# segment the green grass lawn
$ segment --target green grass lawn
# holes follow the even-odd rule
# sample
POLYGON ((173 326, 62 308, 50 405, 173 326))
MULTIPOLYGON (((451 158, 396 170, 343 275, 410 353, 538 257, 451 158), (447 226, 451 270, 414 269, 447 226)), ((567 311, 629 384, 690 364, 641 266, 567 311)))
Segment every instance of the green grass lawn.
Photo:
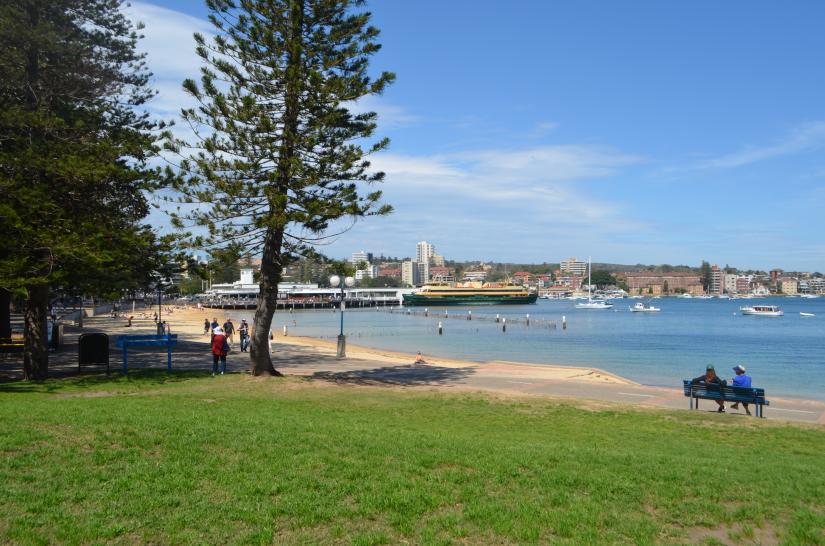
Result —
POLYGON ((620 406, 564 403, 540 398, 500 398, 479 394, 457 394, 425 390, 337 386, 298 379, 254 380, 241 374, 215 378, 182 374, 134 374, 127 378, 50 381, 40 385, 0 384, 0 543, 318 543, 375 544, 420 543, 697 544, 825 544, 825 430, 731 415, 635 410, 620 406))

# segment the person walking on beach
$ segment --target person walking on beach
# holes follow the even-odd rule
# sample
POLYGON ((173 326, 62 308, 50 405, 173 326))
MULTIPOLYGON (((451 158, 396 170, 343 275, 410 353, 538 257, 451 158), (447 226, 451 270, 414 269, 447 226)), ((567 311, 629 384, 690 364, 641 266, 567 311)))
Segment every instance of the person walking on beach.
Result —
POLYGON ((249 342, 249 326, 246 320, 242 319, 241 323, 238 328, 240 343, 241 352, 246 352, 249 342))
MULTIPOLYGON (((706 374, 692 379, 691 384, 703 384, 707 386, 714 386, 720 389, 727 383, 717 376, 713 365, 708 365, 706 369, 706 374)), ((716 402, 719 406, 717 412, 721 414, 725 412, 724 400, 716 400, 716 402)))
MULTIPOLYGON (((752 385, 752 378, 746 374, 746 369, 743 365, 739 364, 733 368, 736 376, 732 378, 732 386, 750 388, 752 385)), ((749 408, 749 404, 745 402, 741 403, 747 415, 751 415, 749 408)), ((739 402, 737 401, 731 405, 731 409, 735 409, 738 410, 739 402)))
POLYGON ((226 319, 228 320, 224 323, 223 328, 229 342, 230 343, 234 343, 234 336, 235 328, 230 317, 226 319))
POLYGON ((220 359, 221 365, 220 373, 222 376, 225 372, 226 366, 226 359, 229 348, 225 333, 220 327, 216 327, 213 331, 211 350, 213 357, 212 377, 214 377, 218 370, 218 362, 220 359))
POLYGON ((203 335, 208 335, 211 329, 209 320, 207 319, 209 318, 205 318, 204 327, 204 331, 203 335))

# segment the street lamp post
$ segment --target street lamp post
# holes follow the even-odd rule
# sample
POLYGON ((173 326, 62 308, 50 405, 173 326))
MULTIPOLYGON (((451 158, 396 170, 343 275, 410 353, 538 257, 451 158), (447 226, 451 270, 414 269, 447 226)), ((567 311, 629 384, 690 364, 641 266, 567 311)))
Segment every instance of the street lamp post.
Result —
POLYGON ((355 282, 354 278, 349 276, 342 280, 337 274, 330 277, 330 284, 333 288, 337 288, 340 284, 341 291, 340 306, 340 329, 337 341, 337 358, 346 358, 346 340, 343 329, 345 305, 345 287, 353 287, 355 282))
POLYGON ((162 282, 159 278, 157 287, 158 291, 158 313, 157 330, 157 334, 160 335, 163 333, 162 324, 162 282))

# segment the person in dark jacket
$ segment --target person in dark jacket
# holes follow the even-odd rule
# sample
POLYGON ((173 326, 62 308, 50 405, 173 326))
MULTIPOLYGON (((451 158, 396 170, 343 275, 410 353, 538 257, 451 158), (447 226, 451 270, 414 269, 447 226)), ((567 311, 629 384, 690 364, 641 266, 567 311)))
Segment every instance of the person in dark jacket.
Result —
MULTIPOLYGON (((708 365, 706 369, 706 373, 703 375, 692 379, 691 383, 695 385, 698 384, 702 384, 708 386, 715 386, 720 388, 726 385, 726 382, 717 376, 713 365, 708 365)), ((724 413, 725 409, 724 400, 715 400, 719 407, 717 411, 719 413, 724 413)))
POLYGON ((241 352, 246 352, 249 344, 249 326, 246 320, 243 319, 238 329, 240 340, 240 344, 241 352))
POLYGON ((214 329, 212 339, 211 350, 213 357, 213 361, 212 376, 215 376, 218 370, 218 362, 220 359, 221 365, 221 369, 220 374, 223 375, 226 369, 226 358, 228 350, 228 343, 223 330, 219 327, 214 329))
POLYGON ((229 343, 234 343, 234 337, 235 327, 231 319, 232 318, 227 318, 227 319, 223 326, 223 329, 229 343))

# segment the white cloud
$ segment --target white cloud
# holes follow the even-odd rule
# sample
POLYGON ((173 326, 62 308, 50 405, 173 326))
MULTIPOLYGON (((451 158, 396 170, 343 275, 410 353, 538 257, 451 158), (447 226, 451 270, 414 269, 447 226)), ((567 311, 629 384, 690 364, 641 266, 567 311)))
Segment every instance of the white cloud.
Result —
POLYGON ((734 168, 770 159, 802 152, 818 148, 825 144, 825 122, 819 121, 802 124, 795 128, 783 140, 772 145, 757 147, 748 147, 734 153, 703 161, 699 164, 699 168, 734 168))
POLYGON ((616 174, 620 168, 641 163, 641 158, 603 149, 574 146, 545 146, 521 150, 485 150, 428 156, 406 156, 388 153, 373 157, 373 168, 387 173, 386 193, 407 199, 413 197, 420 200, 422 192, 437 192, 439 200, 447 194, 459 198, 463 203, 484 202, 504 207, 517 206, 532 210, 540 210, 547 215, 575 223, 611 216, 614 210, 612 205, 602 203, 578 190, 576 183, 589 179, 616 174))
POLYGON ((379 129, 384 129, 411 126, 416 124, 420 121, 419 117, 410 113, 403 107, 389 103, 383 97, 374 95, 367 95, 358 100, 357 102, 350 106, 351 110, 356 113, 369 112, 374 112, 378 114, 378 121, 379 129))
POLYGON ((135 2, 124 10, 127 16, 133 20, 144 23, 145 27, 142 31, 144 37, 140 42, 140 48, 147 52, 149 65, 156 74, 179 77, 181 80, 190 75, 199 64, 199 58, 194 50, 195 45, 193 34, 197 32, 207 35, 212 34, 213 27, 208 21, 187 15, 177 11, 142 2, 135 2))
MULTIPOLYGON (((373 167, 386 173, 386 183, 382 185, 386 200, 397 210, 388 220, 370 220, 382 224, 380 231, 391 229, 397 238, 431 237, 443 241, 447 233, 453 253, 474 252, 511 237, 513 245, 539 245, 550 237, 560 237, 568 244, 585 240, 604 240, 613 234, 648 231, 650 227, 641 222, 627 217, 615 202, 606 200, 587 188, 587 181, 622 174, 622 169, 641 163, 643 159, 610 150, 580 146, 542 146, 519 150, 483 150, 426 156, 409 156, 382 152, 373 159, 373 167)), ((376 236, 359 226, 350 237, 362 236, 364 241, 370 241, 376 236)), ((491 255, 507 249, 490 249, 491 255)))
POLYGON ((550 121, 545 121, 536 123, 531 135, 534 138, 539 138, 544 136, 556 130, 560 125, 559 123, 550 121))

